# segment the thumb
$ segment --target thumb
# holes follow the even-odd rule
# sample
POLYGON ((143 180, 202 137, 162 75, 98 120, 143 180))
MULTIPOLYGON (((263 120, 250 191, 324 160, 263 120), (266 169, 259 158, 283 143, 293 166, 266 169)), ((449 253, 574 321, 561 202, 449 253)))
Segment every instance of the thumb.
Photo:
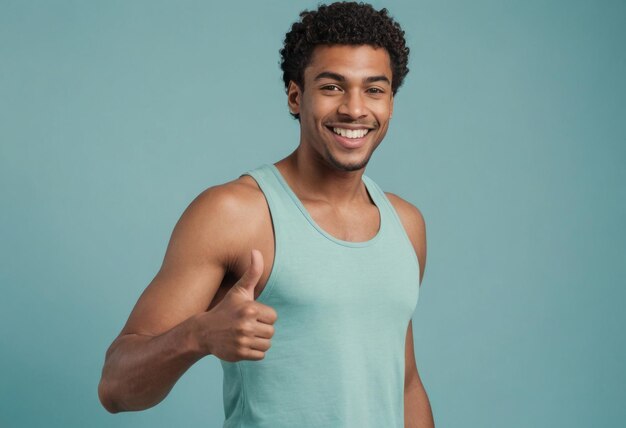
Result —
POLYGON ((262 254, 259 250, 253 249, 251 252, 251 263, 246 271, 236 284, 241 289, 249 293, 250 299, 254 300, 254 290, 263 272, 264 268, 263 258, 262 254))

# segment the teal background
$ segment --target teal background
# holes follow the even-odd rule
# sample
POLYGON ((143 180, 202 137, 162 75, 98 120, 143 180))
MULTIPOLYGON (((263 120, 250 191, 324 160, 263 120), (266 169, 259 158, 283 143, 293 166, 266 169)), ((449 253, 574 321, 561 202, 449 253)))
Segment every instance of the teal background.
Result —
MULTIPOLYGON (((618 427, 626 418, 626 347, 624 302, 626 298, 626 49, 626 4, 622 1, 374 1, 375 6, 386 6, 404 27, 412 53, 409 76, 397 95, 394 116, 388 135, 365 172, 387 190, 401 195, 421 209, 427 223, 428 261, 414 322, 415 352, 438 427, 618 427)), ((108 1, 1 1, 0 6, 0 326, 0 425, 4 427, 194 427, 219 427, 223 421, 221 368, 216 357, 207 357, 191 368, 162 403, 148 411, 110 415, 98 404, 97 387, 106 349, 122 327, 137 298, 159 268, 173 226, 188 203, 206 187, 232 180, 248 169, 283 158, 297 146, 298 126, 289 116, 279 70, 279 51, 284 34, 302 9, 315 7, 315 1, 218 2, 108 1)))

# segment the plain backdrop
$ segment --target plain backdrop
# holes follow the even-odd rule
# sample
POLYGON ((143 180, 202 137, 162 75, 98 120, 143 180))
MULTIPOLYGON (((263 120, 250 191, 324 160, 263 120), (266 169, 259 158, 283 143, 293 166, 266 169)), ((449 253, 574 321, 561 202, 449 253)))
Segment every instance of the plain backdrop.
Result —
MULTIPOLYGON (((411 51, 410 73, 397 95, 391 129, 365 171, 370 178, 419 207, 427 224, 428 258, 418 306, 413 318, 416 361, 429 395, 438 427, 614 427, 626 420, 626 314, 626 101, 626 4, 622 1, 535 0, 417 1, 375 1, 374 6, 387 7, 404 28, 411 51)), ((298 125, 288 114, 278 57, 284 35, 301 10, 316 7, 314 1, 0 1, 0 426, 14 427, 220 427, 223 421, 221 366, 214 356, 204 358, 187 372, 160 405, 143 412, 108 414, 98 402, 97 387, 106 349, 120 331, 139 295, 158 271, 173 227, 187 205, 205 188, 237 178, 243 172, 283 158, 298 145, 298 125)))

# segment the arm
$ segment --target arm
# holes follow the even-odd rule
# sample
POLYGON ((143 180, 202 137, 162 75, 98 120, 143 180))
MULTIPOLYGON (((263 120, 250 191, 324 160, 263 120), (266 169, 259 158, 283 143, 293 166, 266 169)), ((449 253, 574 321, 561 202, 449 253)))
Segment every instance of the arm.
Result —
MULTIPOLYGON (((405 428, 434 428, 434 421, 428 397, 419 375, 415 361, 412 322, 409 321, 406 338, 405 353, 405 389, 404 394, 405 428)), ((416 207, 392 193, 386 193, 389 199, 396 210, 402 222, 416 253, 420 267, 420 285, 424 275, 426 260, 426 231, 425 224, 422 214, 416 207)))
POLYGON ((434 428, 434 422, 432 412, 427 394, 423 386, 416 367, 414 352, 414 348, 412 328, 412 323, 410 320, 407 332, 405 358, 405 389, 404 387, 405 428, 434 428))
MULTIPOLYGON (((214 297, 224 276, 231 256, 228 251, 232 250, 233 230, 232 223, 238 209, 231 192, 220 185, 205 191, 189 205, 174 228, 161 269, 142 294, 131 313, 125 326, 107 351, 98 392, 102 405, 112 413, 130 410, 141 410, 154 406, 164 399, 182 374, 199 359, 211 353, 210 343, 198 344, 199 317, 209 317, 211 313, 206 311, 214 297)), ((213 325, 205 319, 203 325, 213 325)), ((204 331, 205 337, 211 335, 204 331)))

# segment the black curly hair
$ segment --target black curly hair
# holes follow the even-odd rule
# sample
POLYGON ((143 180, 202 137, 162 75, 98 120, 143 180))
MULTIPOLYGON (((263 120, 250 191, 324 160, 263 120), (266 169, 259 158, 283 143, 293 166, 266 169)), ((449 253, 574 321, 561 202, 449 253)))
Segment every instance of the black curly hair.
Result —
MULTIPOLYGON (((283 47, 280 51, 284 85, 287 91, 290 80, 294 82, 304 91, 304 70, 309 64, 314 48, 319 45, 369 45, 385 48, 390 56, 392 73, 392 93, 395 94, 409 71, 408 64, 409 49, 406 44, 404 33, 399 24, 388 15, 388 11, 384 8, 378 11, 369 4, 353 2, 338 2, 328 5, 320 5, 316 11, 305 10, 300 13, 300 21, 294 23, 290 31, 286 34, 283 47)), ((292 114, 296 118, 300 117, 296 114, 292 114)))

